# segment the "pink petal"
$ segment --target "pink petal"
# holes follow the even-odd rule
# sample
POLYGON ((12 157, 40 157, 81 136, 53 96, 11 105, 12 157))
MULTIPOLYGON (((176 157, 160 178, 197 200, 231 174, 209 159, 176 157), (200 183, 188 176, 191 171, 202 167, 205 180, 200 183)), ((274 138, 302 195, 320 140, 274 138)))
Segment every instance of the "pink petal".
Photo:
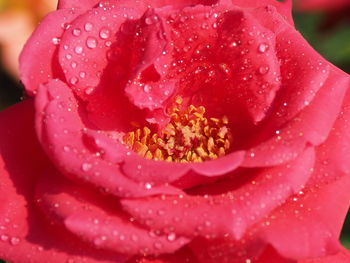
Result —
POLYGON ((114 198, 107 198, 98 193, 88 191, 87 189, 83 190, 80 185, 74 185, 67 181, 51 175, 50 178, 43 177, 39 185, 37 194, 40 199, 40 204, 43 209, 49 216, 54 218, 80 239, 90 244, 92 247, 118 253, 129 255, 141 255, 148 254, 155 255, 173 252, 183 246, 188 241, 183 238, 179 238, 169 241, 166 236, 158 235, 140 227, 133 223, 121 213, 118 204, 114 198))
POLYGON ((232 3, 240 7, 249 8, 255 8, 269 5, 274 7, 277 8, 278 12, 285 17, 286 20, 292 25, 294 25, 292 14, 292 1, 290 0, 286 0, 282 2, 277 1, 273 0, 231 0, 232 3))
POLYGON ((98 153, 89 151, 89 148, 84 140, 84 130, 88 129, 89 125, 83 121, 87 118, 79 107, 80 112, 78 112, 79 102, 76 100, 71 91, 63 82, 57 80, 53 80, 46 86, 40 86, 38 98, 48 98, 44 112, 38 112, 36 120, 38 127, 42 126, 43 128, 41 141, 42 145, 52 160, 62 173, 71 178, 94 186, 103 190, 119 196, 142 196, 152 194, 167 193, 179 193, 179 190, 167 185, 147 189, 144 185, 131 180, 124 176, 121 172, 118 164, 109 162, 103 159, 98 153), (46 93, 49 95, 43 96, 39 93, 46 93))
MULTIPOLYGON (((275 109, 275 118, 277 122, 279 118, 283 120, 289 120, 311 103, 318 91, 331 83, 326 83, 328 78, 333 78, 328 74, 335 74, 329 71, 334 71, 329 63, 316 52, 304 39, 301 34, 287 26, 286 26, 285 30, 277 35, 276 44, 277 42, 277 55, 281 62, 281 71, 283 87, 283 91, 279 100, 279 104, 277 109, 275 109)), ((336 72, 334 73, 336 74, 342 75, 336 72)))
POLYGON ((0 150, 1 154, 0 161, 0 188, 2 193, 0 199, 0 258, 12 262, 32 262, 45 263, 50 259, 55 259, 55 262, 100 263, 111 263, 116 261, 112 258, 108 258, 104 252, 93 249, 77 241, 72 239, 68 232, 51 225, 43 216, 35 205, 33 197, 33 191, 38 178, 43 172, 43 170, 48 168, 55 172, 50 166, 50 164, 44 155, 39 144, 38 144, 33 126, 34 120, 34 108, 32 99, 16 105, 9 109, 0 113, 0 122, 7 125, 0 128, 0 150))
POLYGON ((162 255, 158 257, 146 257, 146 258, 141 256, 139 257, 135 257, 126 263, 177 263, 182 262, 195 263, 199 263, 193 253, 189 248, 185 247, 181 249, 176 251, 176 252, 169 254, 162 255))
POLYGON ((244 151, 239 151, 218 159, 201 163, 177 163, 158 161, 148 160, 136 154, 132 154, 126 157, 122 166, 121 165, 123 173, 129 178, 137 182, 148 183, 152 185, 168 184, 175 183, 179 187, 184 188, 188 188, 221 178, 226 177, 230 172, 235 170, 240 165, 243 160, 244 155, 244 151))
POLYGON ((323 257, 313 259, 303 260, 298 261, 298 263, 346 263, 350 262, 350 252, 344 248, 341 251, 334 255, 331 255, 323 257))
POLYGON ((263 232, 262 237, 268 242, 282 255, 289 258, 299 259, 324 256, 337 252, 340 246, 338 240, 340 233, 341 225, 342 225, 350 203, 350 195, 348 190, 350 186, 350 178, 348 175, 331 184, 323 186, 319 188, 317 186, 303 190, 300 194, 292 198, 285 204, 272 213, 264 223, 263 232))
POLYGON ((65 31, 62 37, 59 53, 59 62, 65 72, 66 80, 75 92, 75 93, 84 98, 91 94, 94 88, 98 86, 102 78, 105 73, 106 67, 110 62, 107 54, 114 42, 118 42, 118 38, 125 38, 120 31, 121 25, 129 19, 137 19, 140 15, 135 9, 111 5, 103 5, 93 9, 80 16, 71 23, 71 27, 65 31))
MULTIPOLYGON (((222 237, 228 235, 236 239, 241 238, 248 228, 257 222, 268 213, 283 203, 292 194, 298 192, 310 176, 314 161, 313 150, 309 148, 293 163, 284 166, 261 170, 252 181, 248 182, 237 190, 229 189, 225 193, 210 195, 206 194, 206 188, 197 190, 193 194, 200 194, 195 196, 184 195, 172 196, 163 195, 159 197, 154 197, 121 201, 124 208, 141 223, 145 224, 153 229, 158 229, 161 231, 172 231, 178 235, 193 237, 198 235, 203 236, 222 237)), ((216 186, 212 184, 208 189, 221 189, 230 188, 229 182, 223 182, 224 186, 220 183, 216 186)), ((255 175, 257 171, 253 171, 255 175)))
POLYGON ((58 3, 58 9, 67 9, 74 8, 86 10, 90 9, 97 5, 100 1, 101 0, 59 0, 58 3))
POLYGON ((349 161, 350 157, 350 127, 349 123, 350 117, 350 92, 348 89, 346 96, 345 96, 343 105, 339 115, 326 141, 316 148, 317 160, 315 168, 315 176, 313 176, 309 182, 309 185, 313 185, 318 184, 318 185, 330 183, 339 178, 350 173, 350 165, 349 161))
POLYGON ((256 240, 254 235, 253 235, 240 240, 233 240, 228 237, 220 239, 210 239, 198 238, 189 244, 189 246, 194 252, 198 259, 199 263, 214 263, 223 262, 236 263, 257 262, 256 260, 264 249, 265 245, 257 239, 256 240))
POLYGON ((133 65, 131 65, 132 71, 131 78, 125 88, 126 94, 132 103, 142 109, 148 109, 152 111, 158 108, 164 108, 163 104, 167 99, 173 95, 176 81, 170 80, 159 81, 161 72, 157 72, 157 70, 153 65, 166 49, 168 42, 164 29, 165 25, 163 20, 154 9, 149 9, 139 21, 136 26, 136 36, 133 40, 133 65))
POLYGON ((313 145, 318 145, 325 141, 340 110, 342 101, 346 90, 349 85, 349 78, 342 72, 333 68, 322 89, 317 94, 311 103, 303 111, 284 126, 278 127, 268 124, 267 130, 261 133, 273 137, 257 138, 261 143, 253 147, 248 151, 244 166, 248 167, 265 166, 278 165, 294 159, 305 147, 309 142, 313 145), (330 105, 325 112, 324 105, 330 105))
POLYGON ((72 9, 65 9, 63 10, 59 10, 51 13, 41 22, 24 47, 20 56, 20 64, 21 80, 29 94, 35 94, 40 84, 44 83, 53 78, 63 78, 63 73, 57 61, 57 47, 60 42, 62 33, 64 32, 65 27, 80 13, 72 9))

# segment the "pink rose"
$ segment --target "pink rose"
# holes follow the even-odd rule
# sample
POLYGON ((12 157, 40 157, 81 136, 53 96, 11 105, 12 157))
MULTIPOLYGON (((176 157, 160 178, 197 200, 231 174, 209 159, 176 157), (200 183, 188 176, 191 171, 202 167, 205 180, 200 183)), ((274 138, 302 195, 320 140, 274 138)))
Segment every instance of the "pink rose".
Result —
POLYGON ((350 128, 349 124, 350 110, 349 76, 326 61, 311 48, 293 26, 290 1, 282 3, 273 0, 217 1, 212 0, 152 1, 62 1, 58 10, 48 15, 30 38, 21 55, 21 77, 30 98, 0 114, 1 153, 0 188, 0 258, 16 263, 37 262, 87 262, 258 263, 336 263, 349 262, 350 254, 339 243, 338 238, 350 199, 350 128))

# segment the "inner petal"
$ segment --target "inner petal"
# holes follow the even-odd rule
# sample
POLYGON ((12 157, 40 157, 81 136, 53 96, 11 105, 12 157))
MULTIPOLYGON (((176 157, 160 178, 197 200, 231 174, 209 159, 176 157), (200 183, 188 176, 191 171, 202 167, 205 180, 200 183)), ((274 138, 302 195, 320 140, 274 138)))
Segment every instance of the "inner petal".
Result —
POLYGON ((161 160, 177 162, 201 162, 217 158, 225 155, 230 148, 232 141, 232 136, 231 131, 228 125, 229 123, 228 119, 225 115, 221 118, 209 118, 205 117, 206 110, 204 106, 197 107, 193 105, 185 106, 182 98, 178 96, 175 100, 174 104, 168 109, 169 121, 164 127, 160 128, 158 132, 153 133, 148 127, 139 128, 134 131, 128 133, 124 136, 123 140, 127 147, 133 150, 142 156, 148 159, 161 160))

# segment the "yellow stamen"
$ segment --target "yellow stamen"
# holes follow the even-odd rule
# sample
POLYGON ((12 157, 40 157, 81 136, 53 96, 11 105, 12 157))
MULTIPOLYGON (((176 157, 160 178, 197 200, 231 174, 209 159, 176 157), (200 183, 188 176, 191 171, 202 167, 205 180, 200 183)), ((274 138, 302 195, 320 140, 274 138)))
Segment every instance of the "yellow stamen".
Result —
POLYGON ((126 134, 123 139, 125 144, 140 155, 147 159, 161 160, 177 162, 201 162, 220 157, 226 154, 230 147, 232 142, 232 136, 230 130, 227 126, 229 122, 227 117, 220 118, 205 118, 205 107, 201 106, 197 107, 193 105, 189 105, 185 110, 182 106, 183 100, 181 97, 177 97, 173 106, 168 112, 170 119, 169 123, 157 133, 152 133, 148 127, 140 128, 126 134))

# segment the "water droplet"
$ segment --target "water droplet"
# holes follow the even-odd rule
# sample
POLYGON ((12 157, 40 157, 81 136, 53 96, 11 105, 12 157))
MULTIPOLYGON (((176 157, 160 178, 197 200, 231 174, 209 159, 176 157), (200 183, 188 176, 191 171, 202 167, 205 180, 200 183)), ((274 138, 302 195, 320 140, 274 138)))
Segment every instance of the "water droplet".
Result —
POLYGON ((261 43, 258 47, 258 51, 261 53, 265 53, 268 49, 269 48, 268 44, 264 43, 261 43))
POLYGON ((20 239, 17 237, 12 237, 10 240, 11 245, 18 245, 20 243, 20 239))
POLYGON ((155 248, 157 249, 161 249, 163 246, 163 244, 159 242, 155 242, 154 245, 155 248))
POLYGON ((93 25, 90 23, 86 23, 84 27, 85 31, 89 32, 92 31, 93 25))
POLYGON ((131 237, 131 240, 136 242, 137 240, 138 242, 138 238, 139 239, 137 235, 133 234, 131 237))
POLYGON ((70 151, 70 147, 68 146, 64 146, 63 149, 65 152, 69 152, 70 151))
POLYGON ((77 84, 79 80, 77 79, 79 78, 73 77, 70 79, 70 84, 74 85, 77 84))
POLYGON ((79 75, 81 78, 85 78, 86 74, 85 72, 80 72, 79 75))
POLYGON ((93 49, 97 47, 97 40, 93 37, 88 37, 86 41, 86 46, 89 48, 93 49))
POLYGON ((145 18, 145 23, 148 25, 154 24, 158 19, 159 18, 155 15, 145 18))
POLYGON ((145 186, 146 189, 149 190, 153 187, 152 186, 150 183, 146 183, 145 186))
POLYGON ((267 66, 261 66, 258 71, 260 74, 264 75, 268 73, 269 69, 269 67, 267 66))
POLYGON ((86 172, 88 171, 92 168, 92 164, 88 163, 83 163, 81 167, 82 170, 86 172))
POLYGON ((79 36, 81 34, 81 30, 79 28, 75 28, 74 30, 73 28, 72 34, 75 36, 79 36))
POLYGON ((73 69, 77 67, 77 63, 73 61, 71 64, 71 66, 73 69))
POLYGON ((102 28, 100 31, 99 35, 101 39, 105 39, 109 38, 110 34, 110 30, 106 28, 102 28))
POLYGON ((176 234, 174 233, 169 233, 167 237, 167 240, 171 242, 175 240, 176 238, 176 234))
POLYGON ((144 92, 149 93, 151 89, 151 86, 150 86, 146 84, 144 87, 144 92))
POLYGON ((80 46, 76 46, 74 50, 76 54, 81 54, 83 52, 83 48, 80 46))
POLYGON ((67 54, 66 57, 67 60, 69 60, 73 57, 72 56, 71 54, 67 54))
POLYGON ((94 87, 89 87, 85 89, 85 93, 88 95, 92 94, 94 90, 94 87))
POLYGON ((58 45, 60 42, 60 38, 54 37, 53 39, 52 37, 52 42, 54 45, 58 45))
POLYGON ((10 238, 6 235, 1 235, 0 238, 1 241, 8 241, 9 239, 10 238))

